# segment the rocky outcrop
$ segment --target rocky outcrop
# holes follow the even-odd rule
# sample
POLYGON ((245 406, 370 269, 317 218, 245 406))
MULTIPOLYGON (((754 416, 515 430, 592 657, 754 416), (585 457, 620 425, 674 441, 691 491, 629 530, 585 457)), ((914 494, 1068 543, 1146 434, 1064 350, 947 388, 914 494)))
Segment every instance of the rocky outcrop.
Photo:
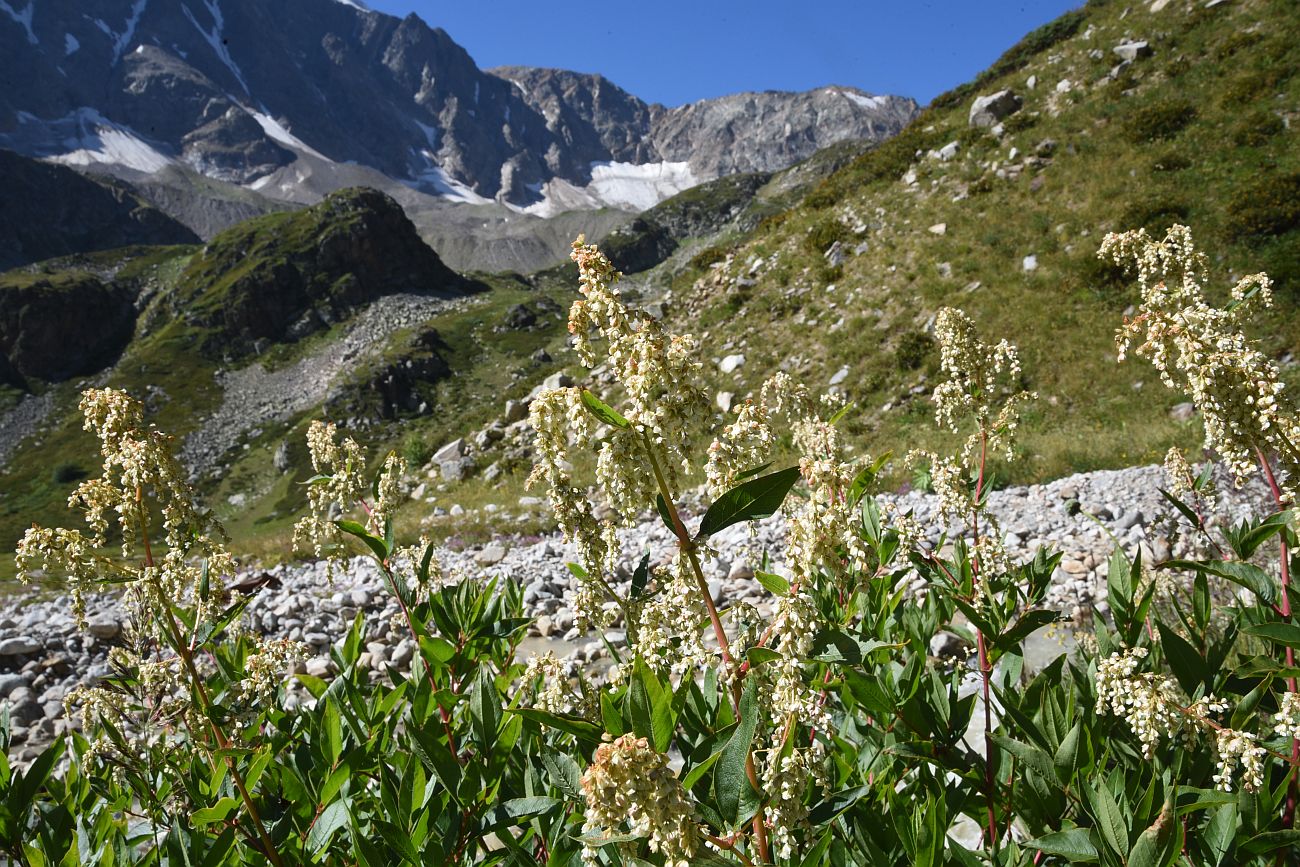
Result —
POLYGON ((121 184, 86 177, 66 167, 36 161, 7 150, 0 150, 0 188, 3 192, 3 205, 0 209, 0 270, 55 257, 138 244, 173 244, 198 243, 198 237, 186 227, 139 199, 121 184))
POLYGON ((27 380, 58 381, 95 372, 114 360, 131 339, 135 321, 134 299, 126 289, 87 273, 70 272, 48 275, 11 272, 0 278, 0 381, 22 388, 29 386, 27 380))
POLYGON ((203 347, 208 353, 233 358, 259 351, 266 342, 300 339, 346 317, 351 311, 378 298, 399 293, 447 297, 469 291, 473 286, 450 270, 422 240, 398 204, 380 191, 357 188, 336 192, 317 205, 294 213, 274 214, 246 222, 222 233, 190 260, 172 303, 178 316, 210 332, 203 347))

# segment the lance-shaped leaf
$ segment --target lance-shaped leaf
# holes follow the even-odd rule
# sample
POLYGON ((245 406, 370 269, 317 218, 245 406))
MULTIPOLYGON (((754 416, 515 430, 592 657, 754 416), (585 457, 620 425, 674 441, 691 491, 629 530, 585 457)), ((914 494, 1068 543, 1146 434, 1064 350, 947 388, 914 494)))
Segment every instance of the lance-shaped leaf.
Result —
POLYGON ((623 416, 611 407, 603 402, 591 392, 584 389, 580 394, 582 402, 588 411, 599 420, 616 428, 625 429, 630 428, 630 422, 623 416))
POLYGON ((725 492, 707 510, 700 524, 699 537, 707 537, 737 523, 769 517, 779 509, 791 489, 799 478, 799 468, 793 467, 747 481, 725 492))

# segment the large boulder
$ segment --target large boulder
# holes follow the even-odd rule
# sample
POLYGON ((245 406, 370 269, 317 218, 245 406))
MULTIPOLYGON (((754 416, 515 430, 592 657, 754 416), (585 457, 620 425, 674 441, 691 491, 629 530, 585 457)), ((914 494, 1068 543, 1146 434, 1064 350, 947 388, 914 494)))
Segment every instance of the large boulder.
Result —
POLYGON ((971 107, 969 117, 969 124, 974 127, 992 127, 1004 118, 1020 110, 1023 100, 1010 90, 1003 90, 992 94, 976 98, 971 107))

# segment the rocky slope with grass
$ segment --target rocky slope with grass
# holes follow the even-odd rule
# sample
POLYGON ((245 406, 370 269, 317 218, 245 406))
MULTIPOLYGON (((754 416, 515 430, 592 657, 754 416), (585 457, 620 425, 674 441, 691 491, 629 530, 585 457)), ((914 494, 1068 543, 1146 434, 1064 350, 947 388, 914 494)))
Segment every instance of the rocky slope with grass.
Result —
POLYGON ((1025 385, 1041 395, 1024 422, 1023 454, 1009 480, 1028 481, 1158 460, 1170 443, 1193 447, 1200 441, 1196 422, 1171 411, 1182 400, 1139 363, 1117 364, 1112 336, 1138 295, 1130 278, 1096 259, 1105 232, 1140 227, 1159 233, 1176 220, 1191 226, 1209 261, 1219 303, 1236 277, 1266 269, 1275 280, 1276 304, 1252 328, 1294 382, 1300 291, 1300 148, 1295 147, 1300 108, 1300 22, 1290 4, 1265 0, 1155 3, 1093 2, 1030 34, 975 80, 937 98, 903 133, 841 167, 798 203, 673 265, 658 282, 673 289, 663 302, 675 327, 706 334, 717 386, 742 398, 776 370, 787 370, 817 388, 838 388, 855 404, 845 430, 871 452, 949 445, 934 429, 927 394, 938 363, 931 332, 936 310, 950 304, 967 310, 984 334, 1012 339, 1023 349, 1025 385))

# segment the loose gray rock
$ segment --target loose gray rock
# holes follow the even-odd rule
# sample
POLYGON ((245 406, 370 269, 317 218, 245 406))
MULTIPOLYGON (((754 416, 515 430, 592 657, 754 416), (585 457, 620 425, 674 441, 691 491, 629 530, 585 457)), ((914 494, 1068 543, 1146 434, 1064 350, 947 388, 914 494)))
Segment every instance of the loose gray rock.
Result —
POLYGON ((1021 98, 1009 90, 1003 90, 992 94, 976 98, 971 107, 969 117, 969 124, 974 127, 991 127, 999 121, 1020 109, 1023 103, 1021 98))
POLYGON ((18 656, 30 654, 40 649, 41 644, 30 637, 24 636, 19 636, 0 640, 0 656, 18 656))
POLYGON ((1133 62, 1139 59, 1151 56, 1153 52, 1148 42, 1144 41, 1130 41, 1119 44, 1113 48, 1113 53, 1125 61, 1133 62))

